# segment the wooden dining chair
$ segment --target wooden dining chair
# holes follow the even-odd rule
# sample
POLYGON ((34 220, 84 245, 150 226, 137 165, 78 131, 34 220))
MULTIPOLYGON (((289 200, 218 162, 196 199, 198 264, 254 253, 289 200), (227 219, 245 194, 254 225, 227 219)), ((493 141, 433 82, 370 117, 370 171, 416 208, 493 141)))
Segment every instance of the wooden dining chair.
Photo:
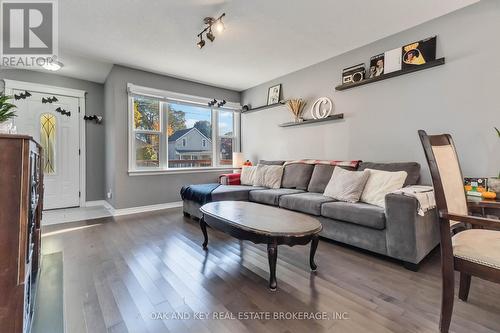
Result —
POLYGON ((440 325, 440 332, 448 332, 452 315, 454 300, 454 285, 455 281, 454 270, 460 272, 459 298, 463 301, 467 301, 472 276, 495 282, 500 284, 500 230, 500 221, 496 220, 468 215, 468 208, 463 183, 463 178, 455 147, 451 136, 447 134, 435 135, 427 135, 425 131, 419 129, 418 133, 420 137, 429 167, 434 188, 437 208, 439 213, 439 218, 441 250, 442 290, 440 325), (450 232, 450 225, 455 222, 461 222, 472 227, 458 232, 452 236, 450 232))

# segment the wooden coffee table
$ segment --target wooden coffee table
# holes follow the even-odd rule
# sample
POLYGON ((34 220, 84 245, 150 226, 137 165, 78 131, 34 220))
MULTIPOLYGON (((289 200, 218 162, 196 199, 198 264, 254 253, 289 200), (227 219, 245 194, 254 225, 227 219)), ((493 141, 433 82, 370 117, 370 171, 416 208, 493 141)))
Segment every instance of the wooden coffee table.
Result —
POLYGON ((200 221, 200 226, 204 236, 203 248, 207 250, 208 238, 206 224, 238 239, 267 244, 267 248, 270 273, 269 288, 273 291, 277 290, 276 268, 278 245, 305 245, 311 242, 309 264, 314 272, 317 268, 314 259, 322 226, 318 220, 307 215, 274 207, 250 202, 236 201, 222 201, 204 204, 200 209, 203 215, 200 221))

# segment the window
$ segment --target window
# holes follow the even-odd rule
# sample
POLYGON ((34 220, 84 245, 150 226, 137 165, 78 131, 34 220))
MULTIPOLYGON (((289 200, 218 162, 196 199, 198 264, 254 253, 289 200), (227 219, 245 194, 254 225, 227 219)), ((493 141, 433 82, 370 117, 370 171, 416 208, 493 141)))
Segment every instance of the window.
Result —
POLYGON ((133 119, 135 155, 135 165, 137 168, 148 167, 159 167, 160 163, 159 159, 160 145, 160 138, 162 130, 161 122, 160 103, 158 100, 144 97, 134 97, 133 102, 133 119))
POLYGON ((44 174, 49 175, 55 174, 55 157, 56 125, 56 118, 53 114, 45 113, 40 116, 40 143, 42 147, 43 155, 43 161, 44 163, 43 168, 44 174))
POLYGON ((226 111, 219 111, 218 124, 219 131, 218 140, 218 149, 217 149, 219 157, 218 157, 221 165, 232 165, 232 154, 235 150, 234 119, 234 113, 226 111))
POLYGON ((236 124, 239 120, 239 114, 230 110, 205 107, 198 99, 190 103, 183 98, 180 102, 163 97, 148 97, 137 94, 131 93, 129 97, 131 131, 129 143, 129 171, 154 171, 205 168, 232 167, 232 153, 238 149, 238 134, 235 128, 239 128, 236 124))
POLYGON ((184 168, 207 167, 213 166, 213 151, 210 143, 212 136, 212 109, 205 107, 189 105, 171 102, 167 104, 168 112, 168 168, 184 168))

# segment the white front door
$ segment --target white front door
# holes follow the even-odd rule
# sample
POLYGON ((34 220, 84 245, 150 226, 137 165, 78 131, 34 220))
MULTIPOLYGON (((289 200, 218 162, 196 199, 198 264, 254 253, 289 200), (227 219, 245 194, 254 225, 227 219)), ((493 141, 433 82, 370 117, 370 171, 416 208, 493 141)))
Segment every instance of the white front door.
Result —
MULTIPOLYGON (((12 101, 18 106, 14 123, 19 134, 28 134, 41 144, 43 149, 44 193, 44 209, 52 209, 79 206, 80 189, 79 150, 79 117, 78 113, 79 99, 75 97, 70 97, 45 93, 30 92, 32 96, 12 101)), ((13 90, 11 95, 23 93, 25 91, 13 90)))

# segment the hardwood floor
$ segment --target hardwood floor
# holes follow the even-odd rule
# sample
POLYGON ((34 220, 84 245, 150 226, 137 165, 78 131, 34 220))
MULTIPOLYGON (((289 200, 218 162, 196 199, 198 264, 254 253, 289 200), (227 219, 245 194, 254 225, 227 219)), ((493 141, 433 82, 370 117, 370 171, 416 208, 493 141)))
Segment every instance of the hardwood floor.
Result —
MULTIPOLYGON (((268 266, 266 246, 239 241, 209 228, 209 252, 202 251, 203 236, 197 222, 183 216, 181 209, 172 209, 159 212, 93 220, 45 227, 43 231, 43 254, 63 251, 64 314, 67 333, 130 332, 395 332, 438 332, 440 288, 439 252, 435 250, 416 273, 406 270, 399 264, 373 255, 321 239, 316 255, 317 273, 311 273, 309 266, 309 246, 279 247, 277 268, 278 292, 268 291, 268 266), (266 318, 262 311, 272 316, 316 312, 330 316, 334 313, 342 319, 274 320, 266 318), (261 316, 256 320, 238 319, 213 320, 197 319, 192 316, 206 312, 211 319, 217 312, 222 316, 261 316), (173 314, 189 316, 187 320, 173 319, 173 314)), ((459 301, 457 290, 451 332, 500 332, 500 286, 473 277, 468 302, 459 301)))

